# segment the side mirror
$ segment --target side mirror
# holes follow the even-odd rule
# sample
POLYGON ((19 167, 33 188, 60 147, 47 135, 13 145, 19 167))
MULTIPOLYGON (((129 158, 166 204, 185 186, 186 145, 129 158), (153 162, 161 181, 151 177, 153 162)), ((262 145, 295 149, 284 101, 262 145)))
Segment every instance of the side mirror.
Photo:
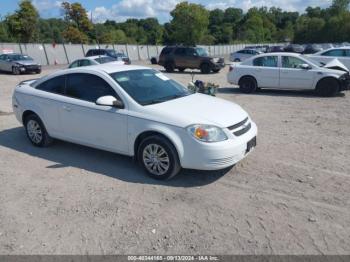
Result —
POLYGON ((124 106, 123 102, 119 100, 112 96, 105 96, 98 98, 96 102, 97 105, 106 106, 110 106, 122 109, 124 108, 124 106))
POLYGON ((307 64, 301 64, 300 67, 302 69, 307 70, 311 69, 311 66, 307 64))

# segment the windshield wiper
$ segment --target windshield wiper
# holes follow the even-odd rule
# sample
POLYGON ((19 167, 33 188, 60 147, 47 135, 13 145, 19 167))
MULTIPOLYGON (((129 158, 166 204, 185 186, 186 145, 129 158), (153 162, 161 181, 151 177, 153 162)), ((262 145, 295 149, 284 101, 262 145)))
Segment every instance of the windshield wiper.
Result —
POLYGON ((180 98, 191 94, 181 94, 183 95, 176 94, 178 95, 173 95, 167 96, 160 98, 151 100, 144 103, 142 104, 144 105, 148 105, 160 103, 175 99, 180 98))

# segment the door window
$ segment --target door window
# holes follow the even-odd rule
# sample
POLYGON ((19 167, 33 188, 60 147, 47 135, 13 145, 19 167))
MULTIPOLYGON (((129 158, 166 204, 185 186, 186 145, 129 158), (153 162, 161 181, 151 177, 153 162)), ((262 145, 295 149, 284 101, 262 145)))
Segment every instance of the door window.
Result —
POLYGON ((345 52, 345 56, 350 57, 350 49, 346 49, 345 52))
POLYGON ((74 62, 68 67, 71 68, 75 68, 79 66, 79 60, 78 60, 74 62))
POLYGON ((91 74, 78 73, 76 74, 72 74, 68 75, 67 82, 66 95, 75 98, 95 103, 97 99, 103 96, 111 96, 118 97, 116 93, 110 85, 106 81, 99 77, 91 74))
POLYGON ((335 50, 330 50, 323 53, 322 56, 330 56, 337 57, 346 55, 344 53, 345 50, 339 49, 333 49, 335 50))
POLYGON ((174 55, 185 55, 186 51, 186 49, 184 48, 179 48, 177 49, 176 49, 174 53, 176 54, 174 55))
POLYGON ((64 76, 57 76, 59 77, 55 77, 44 82, 37 86, 36 89, 52 93, 60 94, 64 94, 66 77, 64 76))
POLYGON ((89 60, 85 59, 84 60, 80 60, 79 62, 79 66, 90 66, 91 64, 91 62, 89 60))
POLYGON ((285 68, 301 68, 301 65, 306 64, 307 64, 306 62, 296 57, 287 56, 283 56, 282 59, 282 67, 285 68))
POLYGON ((276 56, 262 56, 264 57, 259 57, 253 60, 253 64, 254 66, 265 67, 277 67, 278 65, 278 57, 276 56))

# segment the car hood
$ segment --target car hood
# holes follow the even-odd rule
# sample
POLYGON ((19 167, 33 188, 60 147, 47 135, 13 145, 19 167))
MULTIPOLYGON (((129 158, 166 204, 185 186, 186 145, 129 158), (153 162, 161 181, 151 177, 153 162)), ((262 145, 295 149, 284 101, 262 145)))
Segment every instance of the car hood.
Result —
POLYGON ((186 127, 193 124, 203 124, 214 125, 223 128, 236 124, 244 119, 249 115, 240 106, 236 104, 223 99, 197 93, 180 98, 157 104, 146 106, 144 107, 145 117, 154 120, 181 127, 186 127))
POLYGON ((339 71, 339 70, 342 71, 349 72, 349 69, 342 63, 337 59, 334 59, 332 60, 323 66, 323 68, 331 69, 339 71))
POLYGON ((23 65, 37 65, 37 63, 35 61, 31 60, 17 60, 19 61, 14 61, 15 63, 23 65))

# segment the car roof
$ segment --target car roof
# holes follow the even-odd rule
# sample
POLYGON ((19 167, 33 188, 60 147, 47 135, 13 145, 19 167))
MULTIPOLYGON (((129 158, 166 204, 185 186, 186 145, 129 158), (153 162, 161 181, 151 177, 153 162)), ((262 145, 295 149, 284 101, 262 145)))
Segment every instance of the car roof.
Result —
POLYGON ((94 60, 98 58, 110 58, 110 56, 100 55, 96 55, 98 56, 83 57, 85 58, 76 59, 78 60, 82 60, 86 59, 90 60, 94 60))
POLYGON ((303 55, 299 53, 287 52, 273 52, 269 53, 266 53, 260 54, 254 57, 270 56, 291 56, 298 57, 303 55))

